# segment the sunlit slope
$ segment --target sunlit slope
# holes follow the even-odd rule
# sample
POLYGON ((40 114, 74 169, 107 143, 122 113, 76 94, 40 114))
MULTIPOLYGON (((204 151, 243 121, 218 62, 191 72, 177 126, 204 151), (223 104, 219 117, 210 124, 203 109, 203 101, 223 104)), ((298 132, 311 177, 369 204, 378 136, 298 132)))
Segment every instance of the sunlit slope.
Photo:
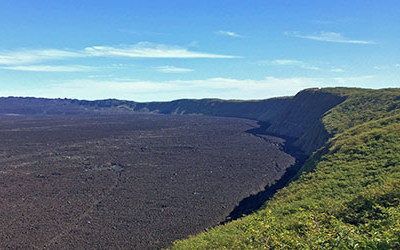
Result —
POLYGON ((216 228, 185 240, 176 242, 173 247, 177 249, 200 249, 223 248, 229 249, 258 248, 322 249, 329 248, 400 248, 400 240, 400 89, 376 90, 344 89, 325 89, 324 91, 346 96, 347 100, 326 113, 323 119, 324 126, 331 134, 332 138, 321 151, 312 156, 305 166, 305 171, 298 179, 282 190, 258 212, 244 218, 216 228))

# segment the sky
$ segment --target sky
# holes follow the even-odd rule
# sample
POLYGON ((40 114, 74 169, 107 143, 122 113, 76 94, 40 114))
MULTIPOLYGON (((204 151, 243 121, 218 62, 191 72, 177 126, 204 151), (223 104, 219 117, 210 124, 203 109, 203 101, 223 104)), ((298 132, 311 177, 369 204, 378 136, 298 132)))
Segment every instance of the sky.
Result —
POLYGON ((400 0, 337 0, 333 1, 323 0, 215 0, 211 1, 185 0, 154 0, 150 1, 128 0, 56 0, 0 0, 0 96, 28 96, 53 98, 102 99, 113 98, 138 101, 165 101, 184 98, 263 99, 272 97, 293 95, 304 88, 339 86, 373 88, 400 87, 400 0))

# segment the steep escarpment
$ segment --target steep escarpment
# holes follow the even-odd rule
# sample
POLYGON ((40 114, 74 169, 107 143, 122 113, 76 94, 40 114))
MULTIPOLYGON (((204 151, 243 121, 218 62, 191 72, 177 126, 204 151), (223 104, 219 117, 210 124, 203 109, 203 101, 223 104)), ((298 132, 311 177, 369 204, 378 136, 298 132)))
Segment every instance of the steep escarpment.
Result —
POLYGON ((136 111, 154 112, 166 114, 200 114, 216 116, 238 117, 257 120, 268 124, 266 133, 272 134, 288 138, 293 139, 295 145, 308 154, 320 147, 325 143, 329 135, 322 125, 321 119, 324 113, 340 103, 346 98, 341 95, 335 94, 319 89, 308 89, 298 93, 293 97, 278 98, 256 101, 230 101, 214 99, 191 100, 187 99, 168 102, 136 103, 134 107, 136 111))
POLYGON ((311 89, 300 92, 290 100, 288 105, 275 116, 270 117, 268 113, 260 119, 267 122, 271 125, 267 129, 267 133, 275 134, 281 136, 292 138, 294 139, 293 144, 302 150, 307 154, 311 153, 322 146, 328 140, 329 135, 322 123, 322 118, 325 113, 346 99, 344 96, 334 94, 318 89, 311 89))
POLYGON ((307 154, 322 146, 328 140, 329 135, 322 125, 321 120, 323 114, 343 101, 345 97, 337 93, 332 93, 328 92, 323 89, 307 89, 292 97, 274 98, 263 100, 246 101, 211 99, 202 99, 198 100, 186 99, 177 100, 169 102, 154 102, 142 103, 112 99, 93 101, 88 101, 65 99, 19 98, 0 98, 0 113, 5 114, 72 114, 90 112, 110 112, 114 113, 119 112, 135 112, 169 114, 179 115, 184 114, 189 114, 245 118, 260 121, 268 125, 265 132, 271 134, 291 139, 293 143, 307 154))

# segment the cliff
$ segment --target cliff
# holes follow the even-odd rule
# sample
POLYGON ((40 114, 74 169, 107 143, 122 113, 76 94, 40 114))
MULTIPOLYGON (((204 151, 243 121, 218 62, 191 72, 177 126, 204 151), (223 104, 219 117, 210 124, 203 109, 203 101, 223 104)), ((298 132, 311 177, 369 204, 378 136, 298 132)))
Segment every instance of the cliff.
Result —
POLYGON ((272 134, 290 139, 299 148, 308 154, 320 147, 325 143, 329 135, 322 125, 321 119, 324 114, 333 107, 344 101, 345 97, 327 92, 323 89, 307 89, 292 97, 274 98, 263 100, 246 101, 211 99, 202 99, 198 100, 184 99, 167 102, 154 102, 142 103, 112 99, 93 101, 87 101, 68 99, 20 98, 16 97, 0 98, 0 113, 5 114, 30 114, 36 115, 40 114, 51 115, 57 114, 61 115, 78 114, 88 112, 148 112, 164 114, 176 114, 174 115, 189 114, 232 117, 252 119, 268 124, 266 132, 272 134))

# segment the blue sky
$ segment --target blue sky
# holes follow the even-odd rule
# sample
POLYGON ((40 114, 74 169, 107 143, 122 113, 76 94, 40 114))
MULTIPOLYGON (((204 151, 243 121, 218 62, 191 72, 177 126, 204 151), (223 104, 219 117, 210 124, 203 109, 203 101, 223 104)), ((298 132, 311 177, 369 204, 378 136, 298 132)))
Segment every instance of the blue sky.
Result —
POLYGON ((390 87, 400 87, 400 2, 396 0, 309 1, 275 0, 264 1, 221 0, 209 1, 179 0, 127 1, 29 0, 1 0, 0 7, 0 96, 25 96, 94 99, 116 98, 140 101, 165 100, 184 98, 262 99, 276 96, 292 95, 304 88, 315 87, 343 86, 377 88, 390 87))

